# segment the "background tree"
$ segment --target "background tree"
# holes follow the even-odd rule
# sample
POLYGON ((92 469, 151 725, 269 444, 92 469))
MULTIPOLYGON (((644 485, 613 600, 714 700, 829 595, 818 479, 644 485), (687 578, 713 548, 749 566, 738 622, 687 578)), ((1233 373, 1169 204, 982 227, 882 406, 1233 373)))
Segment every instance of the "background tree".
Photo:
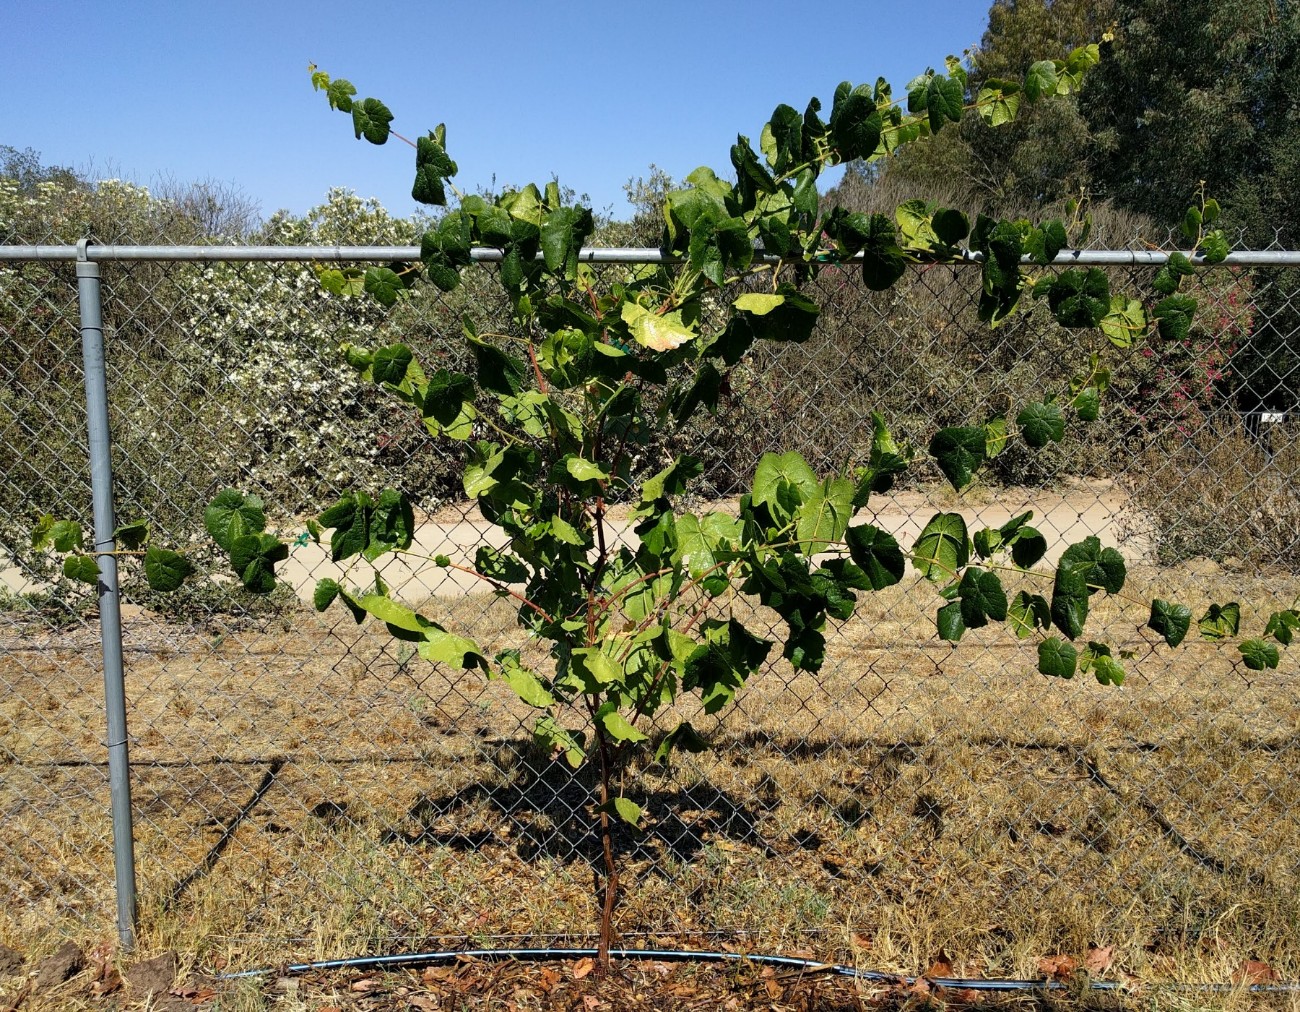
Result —
MULTIPOLYGON (((982 203, 1010 213, 1022 213, 1079 192, 1089 184, 1089 163, 1078 154, 1089 149, 1091 128, 1080 109, 1078 96, 1065 96, 1023 107, 1016 119, 993 131, 975 110, 965 113, 958 128, 922 140, 899 153, 884 171, 913 188, 937 185, 962 188, 970 202, 982 203)), ((1077 47, 1101 39, 1115 18, 1115 0, 995 0, 989 11, 989 23, 979 46, 967 53, 969 96, 972 100, 989 81, 1015 79, 1033 60, 1063 56, 1077 47)))

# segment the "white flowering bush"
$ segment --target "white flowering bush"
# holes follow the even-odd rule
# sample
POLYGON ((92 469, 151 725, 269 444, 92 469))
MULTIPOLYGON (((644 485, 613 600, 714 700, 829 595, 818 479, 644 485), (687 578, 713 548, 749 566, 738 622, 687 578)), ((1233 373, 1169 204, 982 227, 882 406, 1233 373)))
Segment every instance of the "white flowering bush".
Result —
MULTIPOLYGON (((103 292, 119 513, 145 517, 178 533, 188 531, 213 489, 234 483, 259 488, 286 510, 352 481, 421 485, 431 506, 444 484, 442 462, 427 436, 347 367, 341 351, 344 344, 391 340, 398 331, 427 345, 443 330, 459 333, 459 316, 441 306, 442 324, 425 318, 439 300, 416 294, 390 309, 367 299, 325 292, 311 263, 105 263, 103 292)), ((85 476, 84 394, 80 369, 75 273, 70 263, 0 264, 0 496, 9 506, 0 519, 0 560, 32 563, 26 537, 40 504, 63 503, 69 516, 89 509, 87 503, 63 501, 85 476)), ((0 179, 0 241, 10 244, 71 244, 87 236, 101 243, 191 243, 229 241, 227 236, 206 235, 176 202, 117 179, 79 187, 50 181, 22 187, 17 180, 0 179)), ((425 224, 393 218, 378 202, 335 189, 320 206, 301 216, 278 212, 247 240, 270 245, 404 245, 416 243, 425 224)))
MULTIPOLYGON (((437 299, 416 291, 395 307, 322 288, 319 274, 338 265, 222 262, 202 266, 186 292, 177 317, 185 340, 177 352, 186 369, 209 376, 206 392, 222 405, 222 417, 208 419, 214 430, 229 436, 212 444, 210 462, 215 472, 239 477, 292 508, 353 480, 391 482, 414 467, 419 476, 411 486, 428 484, 439 459, 430 455, 428 435, 410 424, 345 362, 344 347, 426 329, 437 299)), ((364 200, 349 191, 335 188, 325 202, 301 218, 278 212, 253 240, 266 245, 415 245, 421 225, 392 217, 375 199, 364 200)), ((451 316, 448 323, 457 334, 460 324, 451 316)))

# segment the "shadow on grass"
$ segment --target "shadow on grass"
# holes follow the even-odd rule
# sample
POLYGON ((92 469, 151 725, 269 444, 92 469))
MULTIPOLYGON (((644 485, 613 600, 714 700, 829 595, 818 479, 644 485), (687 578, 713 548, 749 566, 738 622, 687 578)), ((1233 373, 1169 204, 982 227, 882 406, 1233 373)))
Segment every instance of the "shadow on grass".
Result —
MULTIPOLYGON (((518 754, 504 782, 478 782, 446 795, 421 797, 408 811, 405 826, 386 828, 379 839, 385 844, 436 845, 471 851, 492 844, 511 845, 524 860, 546 857, 564 862, 585 861, 596 867, 602 866, 602 846, 595 810, 599 802, 598 778, 591 767, 573 771, 540 755, 518 754)), ((759 847, 767 857, 776 853, 758 828, 759 813, 724 790, 705 782, 670 789, 630 791, 627 796, 651 815, 640 829, 616 821, 613 842, 615 853, 622 858, 644 858, 656 865, 668 855, 682 862, 698 856, 708 842, 723 839, 759 847)))

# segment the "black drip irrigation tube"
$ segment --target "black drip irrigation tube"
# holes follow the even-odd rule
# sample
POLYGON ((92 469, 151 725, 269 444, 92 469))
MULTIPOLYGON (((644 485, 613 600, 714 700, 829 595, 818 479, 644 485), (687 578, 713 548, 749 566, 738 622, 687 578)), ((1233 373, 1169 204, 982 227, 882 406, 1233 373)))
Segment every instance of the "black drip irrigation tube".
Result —
MULTIPOLYGON (((1057 981, 1002 979, 977 979, 907 976, 802 958, 767 954, 746 954, 723 951, 654 949, 610 949, 609 954, 612 958, 669 962, 732 962, 851 978, 879 984, 909 987, 921 981, 938 988, 995 992, 1013 992, 1074 989, 1073 985, 1057 981)), ((292 974, 344 969, 408 968, 473 959, 488 961, 552 962, 598 957, 597 948, 495 948, 491 949, 469 949, 335 959, 215 975, 217 980, 243 979, 275 973, 292 974)), ((1270 984, 1239 985, 1219 983, 1150 985, 1152 989, 1208 993, 1226 993, 1242 990, 1254 993, 1300 993, 1300 981, 1270 984)), ((1129 990, 1125 983, 1114 981, 1088 981, 1086 990, 1104 992, 1121 992, 1129 990)))

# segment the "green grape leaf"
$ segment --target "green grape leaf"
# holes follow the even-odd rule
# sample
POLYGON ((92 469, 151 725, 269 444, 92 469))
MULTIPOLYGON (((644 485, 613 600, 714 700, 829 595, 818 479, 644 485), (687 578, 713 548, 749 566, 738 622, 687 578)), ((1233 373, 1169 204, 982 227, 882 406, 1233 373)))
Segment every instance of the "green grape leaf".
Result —
POLYGON ((1295 632, 1300 629, 1300 611, 1293 609, 1271 613, 1265 629, 1265 635, 1271 635, 1280 643, 1286 646, 1290 645, 1294 637, 1295 632))
POLYGON ((837 543, 844 537, 852 512, 852 503, 855 489, 852 483, 846 479, 830 478, 809 494, 796 512, 796 533, 802 553, 811 555, 824 551, 830 543, 837 543))
POLYGON ((1113 685, 1118 686, 1122 685, 1125 679, 1125 672, 1117 660, 1108 654, 1101 654, 1094 657, 1089 668, 1098 682, 1103 685, 1113 685))
POLYGON ((1277 668, 1280 660, 1279 653, 1277 646, 1261 639, 1249 639, 1242 642, 1239 647, 1243 662, 1248 669, 1257 671, 1277 668))
POLYGON ((934 214, 932 220, 932 227, 935 234, 942 243, 953 246, 965 239, 970 234, 970 223, 968 217, 961 211, 944 208, 940 208, 934 214))
POLYGON ((1072 640, 1080 636, 1086 623, 1089 607, 1089 590, 1084 573, 1078 566, 1067 565, 1063 560, 1055 573, 1052 597, 1050 605, 1050 614, 1053 622, 1059 630, 1072 640))
POLYGON ((477 412, 473 404, 476 389, 474 380, 467 375, 439 369, 430 377, 421 394, 419 402, 426 429, 433 435, 443 435, 456 440, 469 440, 473 435, 477 412))
MULTIPOLYGON (((1206 264, 1217 264, 1226 259, 1230 251, 1230 247, 1227 237, 1223 231, 1216 229, 1203 236, 1199 248, 1206 264)), ((1209 207, 1211 202, 1207 202, 1207 212, 1209 207)))
POLYGON ((481 388, 500 397, 517 395, 522 391, 527 370, 525 362, 472 335, 467 335, 467 340, 476 360, 478 384, 481 388))
POLYGON ((930 79, 927 88, 926 105, 931 133, 938 133, 948 121, 959 122, 963 110, 964 88, 961 80, 936 74, 930 79))
POLYGON ((1232 602, 1224 605, 1211 604, 1206 613, 1198 622, 1198 628, 1204 638, 1214 641, 1238 634, 1240 615, 1239 603, 1232 602))
POLYGON ((1099 389, 1094 386, 1089 386, 1079 390, 1073 397, 1070 405, 1075 408, 1080 420, 1087 422, 1096 422, 1100 415, 1101 405, 1101 397, 1099 389))
POLYGON ((1008 605, 1008 618, 1018 638, 1027 638, 1039 629, 1047 630, 1051 625, 1051 620, 1048 602, 1041 596, 1020 590, 1008 605))
POLYGON ((65 577, 92 585, 97 585, 99 578, 99 568, 94 556, 88 555, 71 555, 64 559, 62 570, 65 577))
POLYGON ((877 213, 868 218, 868 226, 861 249, 863 255, 862 266, 862 277, 867 287, 874 291, 885 291, 903 276, 907 268, 907 258, 897 243, 897 233, 893 224, 884 214, 877 213))
POLYGON ((1154 307, 1152 314, 1156 319, 1160 336, 1168 341, 1183 341, 1189 337, 1191 324, 1197 308, 1197 301, 1189 296, 1179 294, 1166 297, 1154 307))
POLYGON ((1100 328, 1111 344, 1118 348, 1127 348, 1131 346, 1135 338, 1145 332, 1147 325, 1146 315, 1142 303, 1136 299, 1127 299, 1123 296, 1117 295, 1111 298, 1109 310, 1099 323, 1100 328))
POLYGON ((987 459, 996 458, 1005 448, 1009 439, 1007 420, 1004 416, 999 415, 986 422, 984 426, 985 434, 985 455, 987 459))
POLYGON ((80 550, 83 545, 84 535, 81 527, 77 522, 69 520, 59 520, 53 522, 48 531, 49 540, 57 551, 64 552, 80 550))
POLYGON ((935 459, 943 473, 955 490, 960 491, 970 484, 974 473, 982 464, 985 457, 987 442, 986 430, 982 427, 949 427, 938 431, 929 443, 929 452, 935 459))
POLYGON ((1111 309, 1111 298, 1108 279, 1104 271, 1098 268, 1090 268, 1086 270, 1072 269, 1064 271, 1054 279, 1043 282, 1035 288, 1035 297, 1046 296, 1050 307, 1057 322, 1066 328, 1080 328, 1097 327, 1111 309))
POLYGON ((265 529, 266 521, 262 500, 256 496, 244 494, 232 488, 226 488, 213 499, 204 511, 204 523, 207 530, 219 547, 229 553, 233 537, 247 533, 259 533, 265 529))
POLYGON ((986 123, 995 127, 1014 121, 1018 113, 1021 98, 1019 84, 990 78, 977 96, 977 102, 980 114, 986 123))
POLYGON ((634 727, 615 709, 609 704, 605 704, 597 713, 597 717, 607 733, 616 741, 637 742, 647 740, 647 736, 634 727))
POLYGON ((546 269, 553 274, 558 274, 571 281, 577 277, 578 254, 584 242, 594 229, 594 220, 590 209, 583 207, 559 207, 545 216, 540 226, 539 241, 546 269))
POLYGON ((1152 283, 1152 287, 1160 294, 1168 296, 1178 291, 1181 280, 1180 275, 1166 264, 1159 269, 1152 283))
POLYGON ((1062 556, 1058 567, 1077 573, 1091 594, 1100 588, 1110 594, 1117 594, 1122 588, 1126 578, 1126 564, 1118 551, 1111 547, 1103 548, 1098 537, 1090 536, 1082 541, 1068 547, 1062 556))
POLYGON ((1152 601, 1151 610, 1148 625, 1152 630, 1163 637, 1169 646, 1176 647, 1182 642, 1189 630, 1192 614, 1191 610, 1186 606, 1170 602, 1157 598, 1152 601))
POLYGON ((1076 673, 1078 656, 1076 649, 1070 644, 1055 637, 1049 637, 1038 645, 1038 669, 1044 676, 1072 679, 1076 673))
POLYGON ((771 155, 764 147, 764 152, 768 157, 774 171, 778 173, 784 173, 801 159, 803 148, 803 132, 804 118, 797 110, 786 104, 782 104, 777 106, 764 130, 764 138, 771 140, 771 155))
POLYGON ((1043 60, 1032 64, 1024 80, 1024 95, 1031 103, 1037 101, 1041 97, 1057 94, 1058 76, 1055 61, 1043 60))
POLYGON ((968 628, 977 628, 987 625, 989 619, 1000 621, 1007 619, 1008 601, 1000 580, 996 573, 974 567, 965 569, 958 589, 961 617, 968 628))
POLYGON ((863 85, 851 89, 846 83, 837 88, 829 124, 831 143, 838 150, 841 161, 846 162, 871 156, 879 144, 883 123, 877 104, 869 88, 863 85))
POLYGON ((32 529, 30 537, 30 547, 35 551, 40 551, 48 547, 52 542, 52 531, 55 520, 51 514, 43 514, 32 529))
POLYGON ((313 605, 316 611, 324 612, 340 594, 341 588, 338 582, 331 578, 323 578, 317 582, 313 595, 313 605))
POLYGON ((391 112, 380 100, 368 98, 361 102, 351 102, 351 108, 355 137, 360 140, 363 136, 372 144, 381 145, 386 143, 390 132, 389 125, 394 117, 391 112))
POLYGON ((969 560, 970 544, 964 519, 958 513, 939 513, 934 515, 923 530, 914 547, 912 561, 914 568, 927 578, 934 581, 953 579, 969 560))
POLYGON ((998 530, 984 528, 974 533, 972 541, 974 550, 977 556, 983 559, 989 558, 1002 547, 1002 536, 998 530))
POLYGON ((1035 528, 1026 526, 1020 529, 1011 544, 1011 552, 1013 563, 1023 569, 1033 568, 1046 554, 1048 546, 1045 537, 1035 528))
POLYGON ((177 590, 195 569, 188 559, 173 551, 150 546, 146 551, 144 562, 145 578, 152 590, 164 592, 177 590))
POLYGON ((364 276, 364 290, 383 306, 391 308, 405 292, 405 286, 400 276, 390 268, 382 267, 373 267, 366 270, 364 276))
POLYGON ((939 608, 936 614, 936 626, 939 637, 945 641, 956 642, 960 640, 966 628, 964 623, 960 603, 952 602, 939 608))
POLYGON ((346 113, 350 113, 352 109, 352 96, 356 94, 356 89, 347 79, 339 79, 331 82, 327 80, 324 86, 330 106, 334 109, 346 113))
POLYGON ((797 451, 791 451, 780 455, 768 452, 763 455, 756 469, 751 494, 751 501, 754 506, 766 505, 780 507, 779 491, 783 484, 794 487, 800 504, 817 491, 821 485, 813 471, 797 451))
POLYGON ((846 530, 846 541, 853 562, 863 571, 872 590, 879 590, 898 583, 902 579, 905 569, 905 558, 897 541, 893 536, 873 526, 860 525, 846 530))
POLYGON ((255 593, 265 594, 271 592, 275 586, 274 564, 288 558, 288 546, 272 535, 263 533, 250 533, 234 538, 231 543, 230 552, 232 570, 240 579, 245 589, 255 593))
POLYGON ((401 344, 394 344, 376 349, 369 363, 372 377, 375 382, 399 386, 406 380, 408 371, 414 360, 413 353, 408 346, 401 344))
POLYGON ((115 529, 113 533, 113 539, 120 547, 128 551, 138 550, 149 537, 149 527, 147 521, 141 519, 128 524, 122 525, 115 529))
POLYGON ((1065 426, 1063 413, 1056 403, 1034 403, 1025 407, 1017 416, 1016 421, 1026 442, 1033 448, 1041 448, 1049 442, 1060 442, 1064 436, 1065 426))
POLYGON ((446 205, 445 180, 457 173, 457 165, 448 155, 445 149, 445 128, 440 126, 434 133, 417 139, 416 166, 416 177, 412 189, 412 198, 418 202, 436 206, 446 205))
POLYGON ((1044 265, 1052 263, 1068 241, 1064 226, 1059 220, 1049 220, 1032 229, 1024 240, 1025 251, 1033 262, 1044 265))

